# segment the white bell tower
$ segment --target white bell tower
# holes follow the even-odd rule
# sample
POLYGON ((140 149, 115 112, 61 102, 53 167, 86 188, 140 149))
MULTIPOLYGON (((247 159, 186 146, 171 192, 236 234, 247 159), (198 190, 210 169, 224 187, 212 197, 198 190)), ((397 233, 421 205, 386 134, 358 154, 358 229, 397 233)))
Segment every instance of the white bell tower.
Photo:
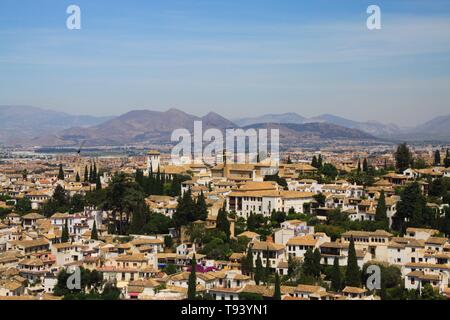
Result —
POLYGON ((154 173, 157 172, 157 171, 160 166, 160 152, 155 150, 152 150, 147 152, 147 171, 150 172, 150 167, 154 173))

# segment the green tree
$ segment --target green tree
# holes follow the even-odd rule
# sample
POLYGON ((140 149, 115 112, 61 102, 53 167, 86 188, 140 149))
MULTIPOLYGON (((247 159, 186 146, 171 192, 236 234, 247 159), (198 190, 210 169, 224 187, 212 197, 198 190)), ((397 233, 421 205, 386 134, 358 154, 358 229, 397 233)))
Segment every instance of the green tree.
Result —
POLYGON ((407 169, 408 169, 412 162, 412 155, 409 148, 406 143, 403 143, 398 146, 396 151, 395 153, 396 167, 398 171, 400 173, 407 169))
POLYGON ((132 234, 142 234, 143 229, 146 224, 146 215, 148 214, 148 210, 145 204, 144 203, 140 203, 135 206, 131 219, 131 223, 130 225, 129 232, 132 234))
POLYGON ((146 211, 147 220, 145 225, 142 231, 143 231, 144 234, 166 234, 169 232, 169 228, 173 227, 173 220, 168 217, 164 215, 159 213, 155 213, 146 211))
POLYGON ((58 180, 64 180, 64 173, 62 164, 59 165, 58 180))
POLYGON ((266 285, 268 284, 271 272, 270 263, 270 258, 269 260, 270 254, 269 248, 267 248, 266 253, 266 262, 264 274, 264 281, 266 285))
POLYGON ((246 301, 256 301, 263 300, 263 296, 261 294, 249 292, 240 292, 239 295, 239 300, 246 301))
POLYGON ((69 232, 67 219, 63 227, 62 232, 61 240, 63 243, 68 242, 69 242, 70 237, 69 232))
POLYGON ((432 218, 430 209, 426 206, 427 200, 425 196, 422 193, 420 185, 416 182, 415 182, 406 186, 400 195, 400 200, 397 204, 397 210, 393 220, 393 224, 392 228, 397 231, 404 232, 407 227, 420 227, 429 226, 432 218))
POLYGON ((94 240, 98 240, 98 233, 96 223, 96 221, 94 221, 93 227, 91 233, 91 239, 94 240))
MULTIPOLYGON (((73 214, 74 213, 78 213, 83 211, 85 207, 86 203, 85 198, 83 195, 79 194, 75 194, 72 198, 68 197, 69 205, 69 210, 68 208, 69 213, 73 214)), ((66 206, 68 205, 64 205, 64 209, 66 206)), ((58 210, 61 211, 65 211, 63 210, 58 210)))
POLYGON ((317 278, 320 277, 321 271, 321 254, 319 249, 317 248, 316 248, 313 253, 314 263, 314 268, 315 274, 313 275, 317 278))
POLYGON ((247 250, 247 251, 246 255, 242 258, 241 263, 241 269, 243 274, 250 275, 253 273, 253 253, 252 248, 250 245, 247 250))
POLYGON ((276 273, 275 276, 275 283, 273 299, 276 300, 281 300, 281 289, 280 278, 278 273, 276 273))
POLYGON ((173 215, 173 219, 175 224, 177 228, 182 228, 180 227, 186 225, 189 223, 195 221, 194 216, 195 205, 192 196, 191 191, 192 190, 188 189, 183 196, 178 198, 178 202, 176 210, 173 215))
POLYGON ((97 168, 96 163, 95 161, 93 165, 92 177, 92 181, 94 184, 97 180, 97 168))
POLYGON ((226 211, 222 208, 223 209, 220 209, 218 213, 216 225, 217 229, 225 233, 228 240, 230 237, 230 223, 228 220, 228 216, 226 211))
POLYGON ((342 275, 340 270, 338 258, 335 258, 331 272, 331 290, 333 290, 335 292, 339 292, 342 288, 342 275))
POLYGON ((102 188, 101 180, 100 175, 97 175, 96 180, 96 190, 101 190, 102 188))
POLYGON ((327 177, 333 180, 337 177, 338 173, 338 171, 336 167, 329 163, 325 163, 327 164, 322 165, 319 171, 322 174, 326 177, 327 177))
POLYGON ((89 168, 89 182, 92 183, 93 181, 93 168, 92 161, 89 168))
POLYGON ((288 259, 288 275, 289 279, 294 280, 296 280, 297 275, 300 268, 300 265, 299 260, 291 256, 289 256, 288 259))
POLYGON ((316 201, 319 206, 323 207, 325 205, 326 197, 324 194, 320 193, 313 196, 313 197, 315 201, 316 201))
POLYGON ((171 265, 170 263, 166 265, 163 270, 167 275, 175 274, 177 272, 177 268, 176 265, 172 264, 171 265))
POLYGON ((164 246, 167 248, 172 248, 173 244, 173 240, 172 236, 168 235, 167 234, 164 238, 164 246))
POLYGON ((321 169, 323 165, 323 160, 321 154, 319 154, 317 162, 318 169, 321 169))
POLYGON ((365 158, 364 157, 363 164, 363 169, 362 171, 366 173, 370 172, 369 171, 369 168, 367 159, 365 158))
MULTIPOLYGON (((302 274, 305 276, 309 276, 314 278, 318 278, 320 275, 320 259, 318 264, 317 254, 310 247, 306 252, 304 256, 304 259, 302 267, 302 274)), ((320 251, 319 254, 320 256, 320 251)))
POLYGON ((379 222, 383 223, 384 228, 388 228, 389 224, 389 221, 387 215, 387 210, 384 190, 382 190, 379 198, 376 210, 375 216, 375 220, 379 222))
POLYGON ((84 171, 84 182, 88 182, 89 181, 89 177, 88 168, 86 164, 84 171))
POLYGON ((77 172, 76 176, 76 180, 75 178, 76 182, 80 182, 81 181, 80 177, 79 172, 77 172))
POLYGON ((312 166, 316 168, 318 168, 318 161, 316 156, 314 155, 311 162, 311 166, 312 166))
POLYGON ((20 214, 23 214, 28 213, 32 211, 32 205, 30 199, 23 197, 18 200, 15 206, 15 210, 20 214))
POLYGON ((348 253, 347 266, 345 276, 345 285, 349 286, 358 287, 360 286, 361 282, 361 277, 360 270, 357 263, 357 259, 353 236, 351 237, 349 245, 348 253))
POLYGON ((446 298, 441 295, 437 289, 436 290, 428 283, 427 283, 422 287, 421 298, 423 300, 445 300, 446 298))
POLYGON ((195 211, 195 219, 198 220, 206 220, 208 212, 208 210, 206 202, 205 197, 202 191, 198 197, 197 199, 195 211))
POLYGON ((444 164, 445 168, 449 168, 450 166, 450 151, 448 148, 446 152, 446 157, 444 159, 444 164))
POLYGON ((255 264, 255 273, 254 278, 256 285, 258 285, 263 281, 265 277, 264 275, 264 271, 260 254, 258 254, 255 264))
POLYGON ((434 156, 434 165, 436 166, 440 166, 441 162, 441 158, 440 151, 438 150, 436 150, 434 156))
POLYGON ((188 300, 195 300, 196 298, 196 262, 195 255, 194 255, 192 260, 191 261, 191 270, 188 281, 188 289, 187 296, 188 300))

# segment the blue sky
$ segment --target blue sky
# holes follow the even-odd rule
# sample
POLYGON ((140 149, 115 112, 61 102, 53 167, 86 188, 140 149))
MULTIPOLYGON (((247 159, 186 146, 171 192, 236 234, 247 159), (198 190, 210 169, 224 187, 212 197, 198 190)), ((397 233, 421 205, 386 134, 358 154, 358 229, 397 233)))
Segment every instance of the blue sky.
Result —
POLYGON ((214 110, 230 118, 268 113, 295 112, 307 116, 330 113, 358 120, 376 120, 404 125, 413 125, 440 115, 450 114, 450 1, 408 0, 367 1, 363 0, 208 0, 140 0, 118 1, 94 0, 0 0, 0 105, 33 105, 75 114, 114 115, 137 109, 165 110, 173 107, 199 115, 214 110), (366 28, 366 8, 371 4, 380 5, 382 12, 382 30, 370 31, 366 28), (66 30, 66 9, 71 3, 81 7, 82 30, 66 30))

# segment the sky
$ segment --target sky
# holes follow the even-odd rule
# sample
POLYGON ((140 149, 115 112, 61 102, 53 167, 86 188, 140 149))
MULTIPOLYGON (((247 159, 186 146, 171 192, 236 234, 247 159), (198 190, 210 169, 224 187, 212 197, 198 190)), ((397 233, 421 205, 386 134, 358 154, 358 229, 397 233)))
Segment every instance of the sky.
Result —
POLYGON ((307 117, 328 113, 362 121, 373 120, 405 126, 411 126, 441 115, 450 114, 450 1, 436 0, 217 0, 130 0, 124 1, 96 0, 0 0, 0 105, 31 105, 75 114, 116 115, 137 109, 166 110, 173 107, 198 116, 215 111, 231 119, 270 113, 296 112, 307 117), (67 8, 72 3, 81 8, 81 30, 70 30, 66 28, 67 8), (374 4, 381 8, 381 30, 367 30, 367 7, 374 4))

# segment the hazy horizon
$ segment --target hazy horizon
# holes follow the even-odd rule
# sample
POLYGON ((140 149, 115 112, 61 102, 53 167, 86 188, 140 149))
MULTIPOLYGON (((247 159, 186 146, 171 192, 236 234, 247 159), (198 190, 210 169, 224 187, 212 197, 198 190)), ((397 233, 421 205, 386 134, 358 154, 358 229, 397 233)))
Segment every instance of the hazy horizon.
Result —
POLYGON ((162 2, 145 2, 134 0, 121 3, 102 0, 51 1, 3 0, 0 6, 0 105, 29 105, 72 114, 102 116, 115 116, 137 109, 161 111, 174 108, 199 116, 214 111, 229 119, 293 112, 306 117, 330 114, 357 121, 376 121, 404 126, 413 126, 450 113, 450 32, 450 2, 418 0, 406 1, 304 1, 236 1, 170 0, 162 2), (372 4, 380 5, 382 15, 382 30, 369 31, 366 27, 367 7, 372 4), (81 7, 82 30, 66 29, 66 9, 71 3, 81 7))

